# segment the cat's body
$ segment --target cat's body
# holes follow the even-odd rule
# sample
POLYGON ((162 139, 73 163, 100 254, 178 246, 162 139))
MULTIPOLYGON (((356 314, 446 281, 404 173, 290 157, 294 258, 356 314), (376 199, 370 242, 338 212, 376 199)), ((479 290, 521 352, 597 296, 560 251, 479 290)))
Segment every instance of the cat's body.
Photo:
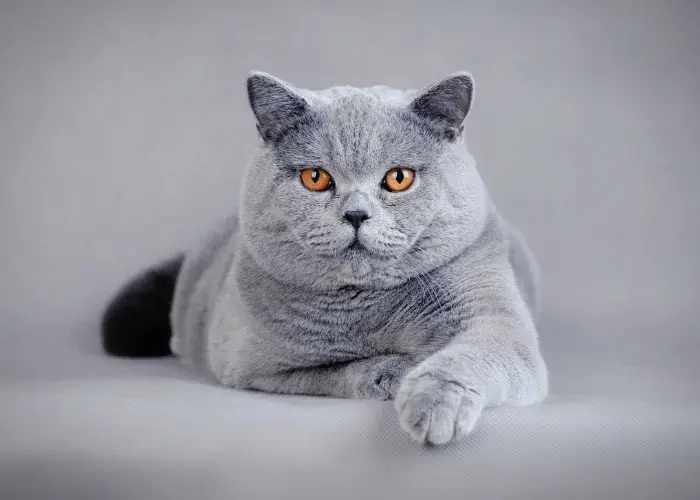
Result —
POLYGON ((534 318, 537 308, 537 267, 521 236, 499 216, 463 143, 461 124, 471 104, 472 80, 465 74, 454 75, 421 93, 377 87, 368 89, 336 88, 320 92, 299 91, 265 74, 252 74, 247 88, 262 140, 244 183, 240 214, 229 218, 199 247, 189 252, 178 275, 170 314, 172 329, 171 349, 188 365, 211 371, 224 385, 245 389, 351 398, 394 399, 402 425, 417 441, 443 444, 470 432, 485 406, 529 404, 543 400, 548 390, 547 371, 539 352, 534 318), (321 190, 303 180, 305 170, 327 177, 321 190), (402 187, 390 190, 387 181, 402 187))

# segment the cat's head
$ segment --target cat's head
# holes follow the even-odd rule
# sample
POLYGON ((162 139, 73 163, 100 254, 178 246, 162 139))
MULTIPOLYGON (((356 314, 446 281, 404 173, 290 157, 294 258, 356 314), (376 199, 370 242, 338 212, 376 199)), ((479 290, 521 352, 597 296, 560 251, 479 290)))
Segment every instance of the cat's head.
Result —
POLYGON ((463 141, 463 122, 472 104, 473 80, 467 73, 456 73, 419 92, 380 87, 363 88, 335 87, 320 91, 301 90, 265 73, 253 72, 246 81, 250 104, 256 119, 261 142, 244 181, 241 214, 243 233, 248 249, 260 266, 280 280, 326 289, 351 285, 361 287, 390 287, 438 267, 465 249, 481 232, 489 209, 486 190, 463 141))

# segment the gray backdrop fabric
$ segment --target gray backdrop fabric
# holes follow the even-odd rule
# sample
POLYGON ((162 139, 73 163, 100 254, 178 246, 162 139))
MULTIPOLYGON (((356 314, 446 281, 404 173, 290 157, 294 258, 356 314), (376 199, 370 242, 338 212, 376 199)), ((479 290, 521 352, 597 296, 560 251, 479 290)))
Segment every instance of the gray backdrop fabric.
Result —
POLYGON ((695 1, 379 2, 197 2, 7 1, 0 2, 0 457, 0 498, 365 498, 680 499, 700 498, 699 342, 698 338, 700 173, 700 3, 695 1), (552 396, 537 408, 490 410, 470 439, 442 450, 417 447, 398 427, 391 403, 286 397, 238 392, 211 385, 171 360, 107 359, 99 350, 98 319, 104 304, 129 275, 189 245, 236 206, 242 173, 258 139, 243 87, 248 70, 264 70, 302 87, 319 88, 335 84, 421 87, 457 70, 471 70, 476 81, 475 105, 466 125, 469 144, 498 207, 526 234, 541 262, 544 288, 543 349, 551 370, 552 396))

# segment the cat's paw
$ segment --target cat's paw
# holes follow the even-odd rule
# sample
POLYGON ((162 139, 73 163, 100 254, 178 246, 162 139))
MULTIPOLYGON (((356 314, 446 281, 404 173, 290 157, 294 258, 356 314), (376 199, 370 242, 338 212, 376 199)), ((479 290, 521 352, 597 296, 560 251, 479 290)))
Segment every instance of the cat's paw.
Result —
POLYGON ((410 368, 410 363, 408 359, 402 356, 381 356, 364 360, 361 370, 354 387, 353 396, 356 399, 390 400, 394 398, 404 376, 410 368))
POLYGON ((453 380, 442 371, 418 366, 405 377, 395 397, 395 407, 398 413, 400 425, 415 440, 421 443, 440 445, 459 440, 472 431, 483 411, 486 401, 483 388, 477 383, 472 384, 461 380, 453 380))

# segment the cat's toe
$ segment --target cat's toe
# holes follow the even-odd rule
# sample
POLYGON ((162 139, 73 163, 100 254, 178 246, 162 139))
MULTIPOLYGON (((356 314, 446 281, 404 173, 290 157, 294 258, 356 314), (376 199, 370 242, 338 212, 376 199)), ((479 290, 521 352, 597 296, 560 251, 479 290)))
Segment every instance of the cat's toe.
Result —
POLYGON ((373 365, 363 377, 361 383, 355 388, 355 396, 360 399, 386 400, 390 400, 394 399, 400 385, 403 376, 409 367, 408 361, 400 357, 388 357, 373 365))
POLYGON ((475 390, 469 389, 464 396, 459 409, 455 423, 454 438, 456 440, 460 439, 472 432, 483 412, 485 404, 483 396, 475 390))
POLYGON ((393 399, 398 387, 400 380, 396 375, 390 372, 378 373, 367 387, 366 392, 369 399, 381 400, 386 401, 393 399))
POLYGON ((396 397, 396 407, 399 413, 399 421, 402 428, 415 440, 421 443, 437 445, 443 445, 462 438, 473 429, 483 409, 483 397, 459 384, 434 377, 427 374, 418 378, 405 380, 396 397))
POLYGON ((399 373, 395 371, 387 371, 378 375, 375 381, 374 386, 384 397, 385 400, 392 400, 397 392, 400 385, 402 373, 399 373))

